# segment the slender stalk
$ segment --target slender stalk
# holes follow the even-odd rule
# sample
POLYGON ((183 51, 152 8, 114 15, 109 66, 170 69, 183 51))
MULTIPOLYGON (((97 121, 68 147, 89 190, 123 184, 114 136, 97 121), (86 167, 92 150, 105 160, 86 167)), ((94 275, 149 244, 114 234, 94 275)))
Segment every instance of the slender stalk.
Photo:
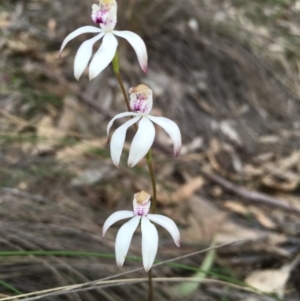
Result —
MULTIPOLYGON (((152 154, 151 147, 146 156, 146 159, 148 167, 152 185, 152 189, 153 193, 152 194, 152 199, 150 211, 153 213, 157 212, 156 211, 156 201, 157 203, 156 194, 157 194, 156 189, 156 181, 153 167, 152 162, 152 154)), ((148 297, 148 301, 153 301, 153 294, 152 275, 152 269, 150 269, 148 273, 148 282, 149 290, 148 297)))
POLYGON ((148 280, 149 288, 148 301, 153 301, 153 293, 152 278, 152 270, 151 268, 148 272, 148 280))
POLYGON ((152 153, 151 149, 147 152, 146 159, 148 167, 151 180, 152 186, 152 196, 151 209, 151 213, 155 213, 156 211, 156 205, 157 201, 156 196, 157 192, 156 191, 156 181, 153 167, 152 162, 152 153))
MULTIPOLYGON (((152 197, 151 208, 151 212, 154 213, 156 212, 156 183, 154 171, 152 163, 152 155, 151 148, 146 155, 146 159, 148 167, 152 185, 152 192, 153 190, 152 197)), ((128 112, 131 112, 129 100, 126 92, 122 78, 120 72, 118 56, 118 55, 117 51, 112 61, 113 69, 113 70, 116 76, 124 97, 124 98, 128 112)), ((149 289, 148 301, 153 301, 153 292, 152 279, 152 275, 151 268, 148 273, 148 277, 149 289)), ((137 131, 137 127, 135 124, 135 128, 137 131)))
POLYGON ((130 108, 129 100, 125 89, 123 81, 121 76, 119 66, 118 53, 117 51, 114 57, 112 62, 113 68, 113 70, 117 78, 119 84, 122 91, 125 102, 126 103, 127 109, 129 112, 131 111, 130 108))

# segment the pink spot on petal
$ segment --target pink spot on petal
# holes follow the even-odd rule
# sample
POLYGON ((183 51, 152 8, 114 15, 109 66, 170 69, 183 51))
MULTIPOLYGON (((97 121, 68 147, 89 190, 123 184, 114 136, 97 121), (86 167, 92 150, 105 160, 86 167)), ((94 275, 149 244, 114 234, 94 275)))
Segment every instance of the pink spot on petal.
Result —
POLYGON ((107 22, 108 15, 109 13, 109 9, 105 8, 101 8, 101 9, 97 11, 93 11, 92 14, 92 21, 97 24, 104 24, 104 26, 107 22))

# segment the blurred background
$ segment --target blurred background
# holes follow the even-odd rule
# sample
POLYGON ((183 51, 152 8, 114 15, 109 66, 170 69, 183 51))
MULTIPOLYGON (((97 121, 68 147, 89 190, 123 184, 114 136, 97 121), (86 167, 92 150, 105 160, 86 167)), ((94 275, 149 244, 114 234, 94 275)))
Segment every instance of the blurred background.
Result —
MULTIPOLYGON (((300 276, 299 252, 300 248, 300 151, 300 56, 300 0, 245 0, 119 0, 118 5, 118 23, 115 29, 135 31, 145 40, 149 55, 149 67, 146 75, 142 74, 133 49, 125 40, 119 39, 119 53, 121 72, 127 90, 143 82, 154 90, 154 115, 170 117, 180 126, 183 138, 183 147, 180 157, 174 158, 170 139, 162 129, 157 128, 157 137, 153 148, 154 168, 158 183, 158 212, 173 218, 178 225, 182 236, 180 249, 176 248, 169 234, 159 227, 160 241, 157 259, 164 260, 237 239, 247 239, 242 242, 179 260, 153 269, 153 277, 194 277, 207 280, 195 286, 160 282, 154 284, 156 300, 299 300, 300 276), (199 267, 207 273, 198 273, 199 267)), ((90 83, 86 72, 77 83, 73 75, 73 63, 77 49, 90 35, 81 35, 68 44, 60 60, 57 55, 62 41, 70 32, 81 26, 93 25, 90 16, 92 1, 52 0, 1 0, 0 7, 0 218, 0 292, 2 297, 95 280, 141 267, 140 231, 134 235, 128 257, 123 268, 118 268, 113 257, 115 236, 122 222, 113 226, 102 241, 101 233, 104 220, 115 210, 131 210, 133 194, 141 190, 152 192, 146 164, 142 160, 134 170, 127 167, 127 156, 134 130, 129 130, 120 168, 113 167, 107 143, 106 125, 113 116, 126 110, 118 83, 110 66, 90 83)), ((78 301, 100 300, 145 300, 147 296, 147 283, 113 287, 51 297, 46 299, 78 301)), ((127 278, 146 277, 144 270, 123 276, 127 278)))

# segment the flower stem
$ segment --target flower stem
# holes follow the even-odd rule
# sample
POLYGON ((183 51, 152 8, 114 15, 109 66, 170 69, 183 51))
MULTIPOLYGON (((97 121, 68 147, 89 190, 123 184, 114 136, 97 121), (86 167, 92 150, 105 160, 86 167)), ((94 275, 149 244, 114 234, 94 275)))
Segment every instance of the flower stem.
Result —
MULTIPOLYGON (((152 196, 151 209, 150 207, 151 213, 156 213, 156 181, 152 163, 152 154, 151 147, 146 156, 146 159, 148 167, 151 180, 153 193, 152 192, 152 196)), ((149 288, 148 297, 148 301, 153 301, 153 295, 152 276, 152 270, 151 268, 148 272, 148 284, 149 288)))
POLYGON ((148 301, 153 301, 153 293, 152 278, 152 270, 151 268, 148 272, 148 280, 149 288, 148 301))
POLYGON ((156 201, 157 203, 156 196, 157 192, 156 191, 156 181, 153 167, 152 162, 152 153, 151 149, 147 152, 146 159, 148 167, 151 180, 152 186, 152 196, 151 209, 151 213, 155 213, 156 211, 156 201))
POLYGON ((127 109, 130 113, 131 110, 130 109, 129 101, 124 85, 120 72, 119 66, 118 53, 117 51, 112 61, 113 69, 114 72, 117 78, 119 84, 122 91, 123 95, 127 108, 127 109))

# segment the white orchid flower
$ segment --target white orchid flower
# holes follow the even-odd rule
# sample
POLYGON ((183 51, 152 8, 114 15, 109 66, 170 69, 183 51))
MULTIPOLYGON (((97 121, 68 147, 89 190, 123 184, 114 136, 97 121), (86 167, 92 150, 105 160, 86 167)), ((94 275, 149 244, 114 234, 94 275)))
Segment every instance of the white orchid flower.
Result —
POLYGON ((91 61, 89 67, 89 79, 91 80, 101 73, 109 64, 114 58, 117 48, 118 42, 115 36, 118 36, 126 39, 131 45, 135 51, 140 65, 143 71, 147 72, 147 50, 144 41, 136 34, 130 31, 118 31, 114 30, 117 20, 117 4, 115 0, 100 0, 99 5, 94 4, 92 7, 92 12, 91 16, 94 23, 99 24, 100 28, 89 26, 84 26, 79 28, 68 35, 63 42, 60 51, 60 55, 68 42, 79 35, 85 33, 97 33, 96 36, 82 43, 77 52, 74 62, 74 77, 78 80, 87 66, 91 58, 94 44, 102 38, 103 38, 103 42, 91 61))
POLYGON ((144 84, 129 89, 130 97, 130 107, 133 112, 126 112, 118 114, 110 121, 107 127, 107 134, 109 137, 109 132, 112 125, 116 119, 128 116, 133 116, 133 118, 128 121, 117 129, 112 136, 110 146, 111 155, 113 162, 116 166, 119 166, 120 159, 124 143, 127 130, 130 126, 139 121, 138 129, 133 139, 130 149, 128 161, 128 166, 133 167, 147 154, 153 143, 155 136, 155 128, 152 122, 153 122, 162 127, 166 131, 173 141, 173 147, 175 156, 179 155, 181 147, 181 134, 179 128, 176 123, 169 119, 164 117, 156 117, 149 114, 152 108, 153 103, 152 94, 152 90, 144 84))
POLYGON ((122 266, 129 249, 133 234, 135 231, 140 221, 141 221, 142 240, 142 251, 143 265, 146 272, 149 271, 153 264, 157 252, 159 239, 157 230, 151 221, 156 223, 165 228, 169 232, 177 246, 180 247, 180 234, 178 228, 173 220, 165 216, 157 214, 148 214, 151 205, 150 198, 151 196, 147 193, 143 191, 135 194, 133 201, 133 211, 129 211, 125 210, 116 212, 108 217, 103 226, 102 237, 104 237, 109 227, 119 221, 128 218, 132 218, 120 228, 117 234, 115 245, 116 261, 118 266, 122 266))

